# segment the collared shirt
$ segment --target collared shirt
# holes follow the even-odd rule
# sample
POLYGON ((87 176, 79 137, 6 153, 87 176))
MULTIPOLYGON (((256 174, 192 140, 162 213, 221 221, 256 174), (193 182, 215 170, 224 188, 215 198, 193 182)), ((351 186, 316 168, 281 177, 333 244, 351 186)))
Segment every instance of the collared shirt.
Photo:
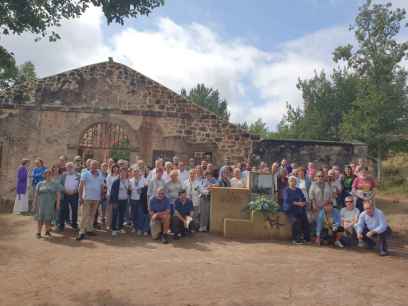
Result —
POLYGON ((179 171, 179 178, 180 182, 186 182, 184 181, 188 180, 189 176, 189 172, 186 170, 182 170, 184 171, 179 171))
POLYGON ((153 197, 149 202, 149 210, 153 212, 154 213, 163 212, 167 210, 170 210, 170 203, 168 199, 169 198, 164 197, 164 198, 160 200, 159 198, 155 197, 153 197))
POLYGON ((176 182, 170 181, 166 183, 165 188, 166 192, 166 196, 169 200, 172 205, 175 202, 179 195, 179 193, 182 189, 182 186, 180 182, 178 181, 176 182))
POLYGON ((134 177, 130 179, 131 196, 131 200, 140 200, 142 191, 143 187, 144 188, 146 181, 146 179, 142 176, 138 179, 134 178, 134 177))
POLYGON ((150 199, 156 195, 158 188, 163 188, 165 187, 165 183, 164 180, 160 179, 159 181, 157 178, 154 178, 154 179, 150 181, 149 180, 147 193, 148 199, 150 199))
POLYGON ((119 179, 119 187, 118 200, 128 200, 129 198, 129 180, 127 179, 121 180, 123 179, 119 179))
POLYGON ((176 211, 181 215, 184 217, 190 215, 193 210, 193 204, 191 200, 187 198, 185 202, 183 204, 180 199, 177 199, 175 202, 175 211, 176 211))
POLYGON ((380 234, 386 231, 388 227, 388 224, 384 215, 382 211, 376 208, 374 210, 373 216, 369 216, 366 211, 362 212, 359 217, 359 219, 357 225, 357 232, 361 234, 366 226, 370 231, 372 230, 379 234, 380 234))
POLYGON ((64 189, 65 192, 73 194, 78 192, 79 183, 79 179, 78 174, 74 173, 70 174, 68 172, 65 176, 64 189))
POLYGON ((104 184, 104 178, 102 174, 98 171, 97 171, 96 175, 92 174, 91 171, 83 171, 81 174, 81 181, 84 182, 83 196, 84 200, 99 201, 101 200, 102 187, 104 184))

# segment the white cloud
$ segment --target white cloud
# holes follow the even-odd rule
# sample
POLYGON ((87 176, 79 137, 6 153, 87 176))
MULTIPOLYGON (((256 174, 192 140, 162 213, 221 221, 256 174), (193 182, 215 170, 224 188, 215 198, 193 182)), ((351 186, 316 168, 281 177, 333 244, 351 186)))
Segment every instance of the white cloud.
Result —
POLYGON ((297 78, 312 77, 314 70, 329 69, 331 61, 331 53, 335 47, 348 41, 350 37, 346 27, 326 29, 283 44, 273 51, 265 52, 244 41, 236 39, 225 39, 217 35, 215 31, 201 24, 180 25, 167 18, 158 19, 157 29, 151 30, 140 30, 128 27, 122 29, 111 37, 108 43, 104 38, 102 23, 104 21, 102 13, 97 9, 91 9, 80 19, 65 23, 58 31, 64 38, 53 44, 45 40, 38 43, 33 43, 33 37, 27 34, 20 37, 8 37, 2 41, 5 47, 15 52, 18 62, 32 60, 42 76, 56 73, 84 65, 107 60, 108 56, 113 56, 116 61, 122 62, 178 92, 183 87, 191 88, 199 82, 218 89, 228 101, 234 122, 251 121, 261 118, 268 123, 270 127, 275 127, 285 111, 285 102, 301 104, 301 97, 296 87, 297 78))

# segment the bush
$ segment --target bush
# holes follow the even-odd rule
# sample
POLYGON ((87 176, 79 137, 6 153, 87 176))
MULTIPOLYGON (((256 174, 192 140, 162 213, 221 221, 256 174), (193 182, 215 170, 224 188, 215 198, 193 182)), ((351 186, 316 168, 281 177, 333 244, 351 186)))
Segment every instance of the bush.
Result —
POLYGON ((408 193, 408 153, 398 153, 384 161, 383 162, 383 182, 381 188, 385 191, 392 191, 408 193))

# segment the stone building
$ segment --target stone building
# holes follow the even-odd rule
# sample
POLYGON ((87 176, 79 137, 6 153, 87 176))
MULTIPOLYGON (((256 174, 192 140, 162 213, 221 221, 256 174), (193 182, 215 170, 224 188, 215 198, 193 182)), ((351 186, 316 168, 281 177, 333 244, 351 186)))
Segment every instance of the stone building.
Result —
POLYGON ((127 151, 132 162, 139 158, 145 160, 149 165, 157 157, 171 158, 175 154, 182 159, 206 157, 216 163, 222 162, 227 157, 233 160, 247 159, 251 153, 253 144, 256 137, 195 104, 191 103, 171 90, 122 64, 110 61, 76 69, 34 81, 18 85, 0 94, 0 195, 13 194, 15 186, 15 171, 23 157, 33 158, 40 157, 49 164, 55 162, 58 155, 66 155, 69 159, 79 154, 86 158, 91 157, 101 160, 109 157, 113 150, 127 151))

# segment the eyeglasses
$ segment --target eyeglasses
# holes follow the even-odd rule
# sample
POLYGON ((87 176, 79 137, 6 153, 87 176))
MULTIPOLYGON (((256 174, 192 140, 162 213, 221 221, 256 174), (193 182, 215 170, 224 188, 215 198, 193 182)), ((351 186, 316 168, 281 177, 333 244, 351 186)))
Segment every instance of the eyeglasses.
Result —
POLYGON ((353 203, 353 201, 351 200, 349 200, 344 202, 348 203, 353 203))

